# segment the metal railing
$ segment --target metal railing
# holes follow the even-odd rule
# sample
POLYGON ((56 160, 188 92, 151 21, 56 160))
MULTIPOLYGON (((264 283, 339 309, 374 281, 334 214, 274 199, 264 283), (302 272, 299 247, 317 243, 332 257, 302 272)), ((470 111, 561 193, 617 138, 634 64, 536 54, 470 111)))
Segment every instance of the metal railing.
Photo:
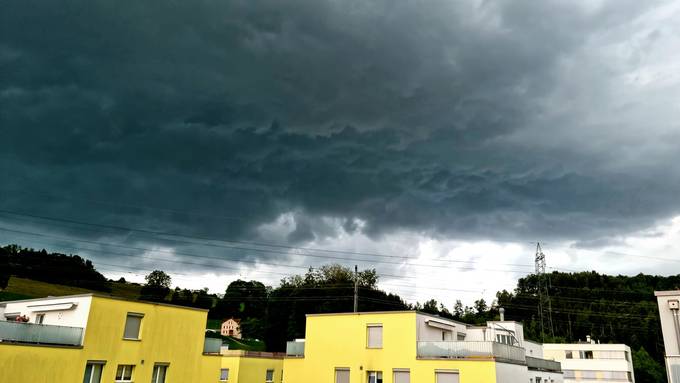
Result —
POLYGON ((208 354, 220 354, 222 343, 222 339, 220 338, 210 338, 206 337, 204 341, 204 344, 203 353, 208 354))
POLYGON ((303 342, 289 341, 286 346, 286 355, 289 356, 295 356, 300 357, 304 356, 305 343, 303 342))
POLYGON ((537 358, 526 356, 527 368, 546 371, 559 372, 561 371, 561 363, 556 361, 537 358))
POLYGON ((58 326, 6 321, 0 321, 0 342, 30 343, 34 344, 57 345, 78 346, 82 345, 82 340, 83 328, 78 327, 58 326))
POLYGON ((523 348, 490 341, 433 341, 427 342, 421 341, 417 343, 417 356, 421 358, 492 358, 503 359, 512 361, 525 362, 525 351, 523 348))

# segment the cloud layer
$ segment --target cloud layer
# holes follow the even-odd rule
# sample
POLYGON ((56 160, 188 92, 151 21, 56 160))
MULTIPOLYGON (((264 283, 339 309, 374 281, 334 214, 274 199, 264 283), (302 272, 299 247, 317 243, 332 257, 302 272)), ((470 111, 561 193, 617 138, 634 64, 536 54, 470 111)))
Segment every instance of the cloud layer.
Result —
MULTIPOLYGON (((680 213, 680 172, 673 166, 679 159, 678 95, 680 90, 679 7, 671 1, 472 1, 262 1, 151 1, 123 6, 114 1, 41 2, 12 0, 5 3, 0 18, 0 170, 2 178, 0 209, 106 224, 174 232, 197 236, 282 242, 297 245, 330 241, 358 231, 377 241, 405 231, 440 240, 580 242, 583 247, 643 229, 680 213), (283 235, 262 229, 286 216, 294 217, 295 229, 283 235)), ((81 238, 105 238, 152 245, 163 240, 131 237, 124 231, 115 233, 4 215, 1 222, 81 238)), ((244 252, 240 256, 267 259, 282 255, 244 252)))

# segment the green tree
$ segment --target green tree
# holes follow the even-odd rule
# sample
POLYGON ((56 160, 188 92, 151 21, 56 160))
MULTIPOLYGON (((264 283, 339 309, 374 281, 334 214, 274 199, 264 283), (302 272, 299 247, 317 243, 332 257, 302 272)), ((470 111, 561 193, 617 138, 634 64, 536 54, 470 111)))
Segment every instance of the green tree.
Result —
POLYGON ((665 382, 667 377, 664 368, 660 363, 653 359, 649 353, 642 347, 638 350, 633 352, 632 358, 635 374, 635 381, 638 383, 650 383, 665 382))
POLYGON ((147 286, 151 287, 166 288, 170 288, 171 284, 171 278, 168 274, 163 271, 159 270, 155 270, 145 276, 146 284, 147 286))

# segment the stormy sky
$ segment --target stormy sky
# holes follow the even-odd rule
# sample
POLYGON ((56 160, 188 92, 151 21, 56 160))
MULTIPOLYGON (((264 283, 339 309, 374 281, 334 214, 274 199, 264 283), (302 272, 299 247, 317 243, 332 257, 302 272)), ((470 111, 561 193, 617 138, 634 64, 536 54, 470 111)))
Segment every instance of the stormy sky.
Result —
POLYGON ((583 1, 323 0, 256 1, 248 0, 153 0, 123 4, 110 0, 33 1, 6 0, 0 16, 0 242, 81 254, 91 259, 107 277, 138 280, 155 267, 170 272, 176 285, 220 292, 235 278, 258 279, 274 286, 281 277, 327 263, 377 268, 383 289, 399 293, 411 302, 433 297, 449 305, 512 288, 517 278, 532 272, 535 241, 543 242, 550 270, 674 274, 680 273, 680 91, 680 3, 672 1, 594 0, 583 1))

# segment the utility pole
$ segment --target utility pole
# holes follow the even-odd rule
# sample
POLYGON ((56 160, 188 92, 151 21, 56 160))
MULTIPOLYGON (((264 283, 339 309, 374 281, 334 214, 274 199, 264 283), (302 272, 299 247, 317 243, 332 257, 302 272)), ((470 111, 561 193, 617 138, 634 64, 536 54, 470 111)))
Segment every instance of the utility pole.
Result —
POLYGON ((554 338, 554 329, 552 319, 552 311, 549 293, 548 283, 548 279, 545 273, 546 265, 546 258, 539 243, 537 243, 535 258, 535 271, 537 278, 538 305, 542 340, 544 343, 545 339, 545 321, 548 320, 551 334, 554 338), (548 315, 548 319, 544 318, 544 313, 547 309, 548 315))
POLYGON ((354 280, 355 278, 354 285, 354 305, 353 312, 358 312, 358 267, 359 266, 355 265, 355 271, 354 280))

